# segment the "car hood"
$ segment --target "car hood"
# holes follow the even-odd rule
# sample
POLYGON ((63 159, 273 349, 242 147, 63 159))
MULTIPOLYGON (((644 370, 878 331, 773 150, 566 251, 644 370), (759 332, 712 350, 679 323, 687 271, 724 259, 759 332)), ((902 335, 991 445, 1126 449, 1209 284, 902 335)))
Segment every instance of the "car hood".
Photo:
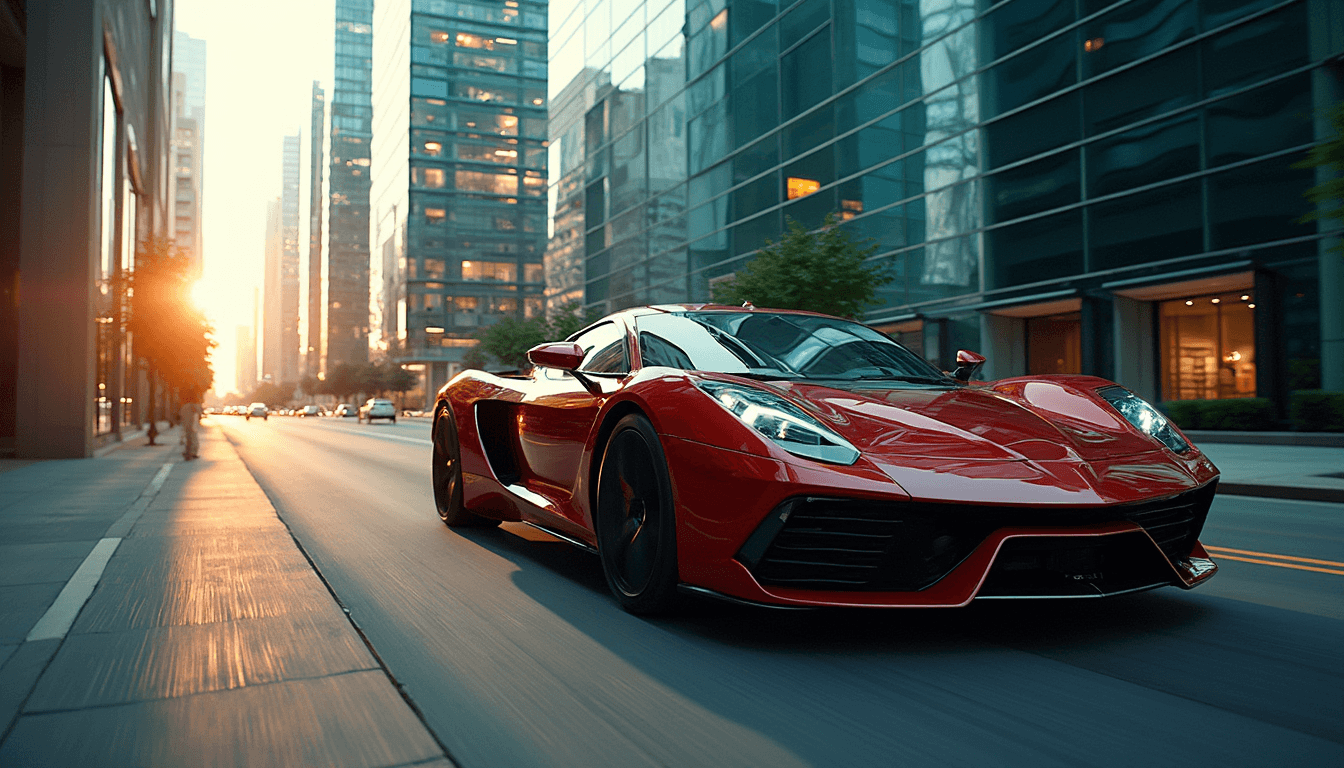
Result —
POLYGON ((870 457, 944 459, 995 461, 1106 460, 1160 450, 1157 442, 1136 432, 1100 399, 1080 390, 1047 384, 1047 391, 1030 391, 1035 401, 1018 392, 1006 393, 983 387, 878 389, 858 387, 844 388, 790 382, 779 387, 807 405, 830 426, 870 457))

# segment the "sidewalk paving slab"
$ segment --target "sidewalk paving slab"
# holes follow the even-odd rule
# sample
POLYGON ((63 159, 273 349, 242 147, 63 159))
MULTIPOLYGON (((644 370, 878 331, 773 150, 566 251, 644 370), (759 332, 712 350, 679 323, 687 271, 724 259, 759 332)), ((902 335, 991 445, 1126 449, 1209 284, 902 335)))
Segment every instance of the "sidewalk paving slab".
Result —
POLYGON ((180 462, 175 436, 163 435, 164 447, 148 448, 134 442, 94 459, 33 464, 0 474, 0 489, 10 501, 0 511, 0 552, 26 562, 20 566, 0 565, 0 598, 14 589, 13 615, 0 616, 0 765, 322 765, 345 766, 451 765, 437 742, 397 690, 302 552, 251 474, 217 428, 203 429, 200 461, 180 462), (24 642, 25 636, 99 540, 117 545, 89 598, 63 639, 24 642), (171 461, 165 480, 150 482, 171 461))

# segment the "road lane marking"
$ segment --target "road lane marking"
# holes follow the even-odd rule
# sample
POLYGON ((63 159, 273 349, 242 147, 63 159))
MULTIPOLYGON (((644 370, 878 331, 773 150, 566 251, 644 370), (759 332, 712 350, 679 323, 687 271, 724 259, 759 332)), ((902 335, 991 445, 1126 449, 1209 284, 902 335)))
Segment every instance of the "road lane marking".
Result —
POLYGON ((153 500, 162 487, 173 467, 173 462, 164 464, 139 497, 126 512, 103 534, 107 538, 120 538, 126 536, 135 523, 153 500))
POLYGON ((328 427, 347 434, 363 435, 364 436, 405 442, 414 444, 427 445, 433 445, 432 440, 418 438, 414 438, 391 434, 381 433, 376 433, 355 429, 343 429, 333 424, 328 427))
POLYGON ((50 639, 61 639, 67 634, 75 619, 100 579, 108 562, 120 543, 121 538, 102 538, 85 559, 48 609, 25 638, 27 642, 50 639))
POLYGON ((1220 554, 1221 559, 1260 564, 1292 569, 1325 573, 1344 576, 1344 570, 1337 570, 1282 562, 1220 554))
POLYGON ((1244 550, 1222 547, 1206 546, 1206 550, 1256 557, 1283 560, 1344 568, 1344 562, 1325 560, 1244 550))

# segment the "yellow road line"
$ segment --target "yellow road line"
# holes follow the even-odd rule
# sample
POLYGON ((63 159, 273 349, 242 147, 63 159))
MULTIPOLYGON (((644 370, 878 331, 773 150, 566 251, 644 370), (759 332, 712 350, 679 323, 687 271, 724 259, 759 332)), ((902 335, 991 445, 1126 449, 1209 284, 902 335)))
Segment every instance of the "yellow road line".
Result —
POLYGON ((1285 568, 1325 573, 1344 576, 1344 570, 1338 570, 1273 561, 1258 559, 1240 557, 1231 555, 1220 555, 1221 560, 1222 559, 1274 566, 1285 568))
POLYGON ((1208 550, 1256 557, 1307 563, 1344 568, 1344 562, 1333 561, 1252 551, 1221 547, 1205 546, 1208 550))

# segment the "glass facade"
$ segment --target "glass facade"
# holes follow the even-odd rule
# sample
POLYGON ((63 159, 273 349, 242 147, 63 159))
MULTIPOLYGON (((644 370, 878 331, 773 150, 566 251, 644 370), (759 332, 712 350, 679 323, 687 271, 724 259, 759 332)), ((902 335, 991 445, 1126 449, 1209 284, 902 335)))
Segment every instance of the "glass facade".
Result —
POLYGON ((326 371, 339 364, 362 364, 368 361, 370 290, 370 146, 372 135, 372 40, 373 0, 335 0, 335 78, 330 106, 330 144, 328 257, 325 278, 326 299, 324 303, 326 322, 324 365, 326 371))
POLYGON ((432 391, 475 342, 476 331, 505 317, 528 318, 543 312, 544 277, 542 261, 546 240, 546 6, 520 0, 488 5, 441 0, 379 3, 375 25, 376 124, 374 128, 374 266, 377 271, 375 311, 383 345, 403 362, 429 365, 432 391))
MULTIPOLYGON (((1117 376, 1133 332, 1156 344, 1157 324, 1151 305, 1138 314, 1144 326, 1131 329, 1112 302, 1120 289, 1180 271, 1268 273, 1284 300, 1310 304, 1315 293, 1300 277, 1321 258, 1317 225, 1298 223, 1314 173, 1292 167, 1313 142, 1313 83, 1330 56, 1309 47, 1309 0, 799 0, 559 0, 550 9, 550 235, 546 263, 550 304, 575 300, 606 309, 658 302, 708 300, 711 283, 733 273, 792 219, 814 228, 833 212, 856 237, 880 245, 875 256, 893 276, 866 322, 910 334, 915 321, 926 356, 944 365, 957 348, 1013 346, 988 368, 998 377, 1038 367, 1117 376), (1073 326, 1018 314, 1001 324, 983 306, 1056 304, 1065 295, 1083 303, 1073 326), (1005 326, 1011 340, 988 339, 1005 326)), ((1285 336, 1279 360, 1319 358, 1318 329, 1285 336)), ((1137 387, 1156 397, 1159 374, 1147 368, 1137 387)))

